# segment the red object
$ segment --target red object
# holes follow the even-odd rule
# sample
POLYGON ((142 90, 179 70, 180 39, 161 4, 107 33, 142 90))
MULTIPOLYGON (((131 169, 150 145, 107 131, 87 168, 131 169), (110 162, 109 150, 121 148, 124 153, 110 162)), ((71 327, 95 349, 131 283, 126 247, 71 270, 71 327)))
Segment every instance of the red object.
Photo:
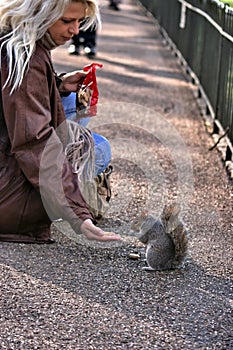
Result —
POLYGON ((99 93, 98 90, 96 75, 96 70, 97 68, 101 68, 104 66, 101 64, 97 63, 93 63, 89 65, 88 65, 83 68, 83 71, 88 72, 83 82, 82 88, 88 87, 92 90, 92 94, 90 104, 90 106, 96 106, 98 102, 99 93))

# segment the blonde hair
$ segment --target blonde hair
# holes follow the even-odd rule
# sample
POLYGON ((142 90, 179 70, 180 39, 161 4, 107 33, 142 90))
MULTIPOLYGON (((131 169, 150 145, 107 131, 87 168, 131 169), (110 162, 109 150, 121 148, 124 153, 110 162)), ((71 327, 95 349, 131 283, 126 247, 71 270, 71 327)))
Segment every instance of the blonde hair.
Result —
POLYGON ((100 15, 97 0, 35 0, 0 0, 0 32, 3 36, 3 40, 0 48, 0 52, 5 44, 6 46, 8 61, 8 78, 4 86, 10 83, 12 92, 19 87, 22 82, 24 76, 27 69, 37 41, 43 37, 48 29, 50 27, 61 17, 67 5, 73 2, 80 2, 87 5, 87 19, 82 29, 86 29, 91 26, 95 26, 97 22, 100 23, 100 15))

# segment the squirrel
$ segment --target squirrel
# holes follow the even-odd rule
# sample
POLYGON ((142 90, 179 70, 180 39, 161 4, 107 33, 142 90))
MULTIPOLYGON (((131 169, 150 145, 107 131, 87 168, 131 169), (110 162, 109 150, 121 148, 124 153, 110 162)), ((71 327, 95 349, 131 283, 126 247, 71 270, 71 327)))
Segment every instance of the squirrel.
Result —
POLYGON ((132 229, 136 230, 140 229, 138 237, 139 241, 146 245, 146 261, 148 266, 143 267, 143 270, 165 270, 178 268, 182 266, 187 255, 188 245, 188 234, 183 223, 179 218, 180 208, 179 204, 173 203, 165 206, 160 217, 158 219, 147 213, 142 213, 138 220, 132 225, 132 229))

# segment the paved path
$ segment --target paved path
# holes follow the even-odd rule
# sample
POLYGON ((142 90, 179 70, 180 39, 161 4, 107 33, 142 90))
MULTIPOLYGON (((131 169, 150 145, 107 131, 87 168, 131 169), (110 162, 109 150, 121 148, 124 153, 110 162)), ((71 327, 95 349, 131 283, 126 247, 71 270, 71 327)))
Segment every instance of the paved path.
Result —
MULTIPOLYGON (((121 233, 124 239, 121 245, 101 246, 97 244, 89 244, 73 234, 65 223, 60 223, 59 228, 63 233, 54 228, 57 244, 50 246, 44 246, 1 243, 0 248, 1 277, 0 320, 0 349, 44 350, 129 349, 233 349, 232 328, 232 189, 217 151, 210 152, 208 148, 214 143, 207 133, 193 94, 193 88, 183 74, 176 60, 164 43, 153 20, 145 16, 141 8, 129 0, 124 0, 119 12, 109 10, 106 0, 102 2, 103 29, 98 38, 98 54, 95 60, 104 64, 98 75, 100 98, 97 118, 91 120, 90 127, 106 135, 112 142, 114 173, 112 206, 102 225, 121 233), (141 270, 144 262, 128 260, 128 253, 144 249, 132 236, 131 223, 141 211, 147 209, 156 214, 160 213, 165 202, 178 199, 182 204, 182 215, 190 233, 189 258, 184 268, 180 270, 147 273, 141 270)), ((68 56, 66 47, 61 47, 52 52, 57 71, 68 71, 82 67, 91 62, 84 56, 74 57, 68 56)))

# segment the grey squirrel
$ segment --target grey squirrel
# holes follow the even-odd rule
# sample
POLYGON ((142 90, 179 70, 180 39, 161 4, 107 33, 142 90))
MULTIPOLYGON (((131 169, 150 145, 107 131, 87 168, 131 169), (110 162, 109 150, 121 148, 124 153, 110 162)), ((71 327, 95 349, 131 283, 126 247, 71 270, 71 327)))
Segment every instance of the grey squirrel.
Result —
POLYGON ((146 245, 146 261, 148 266, 142 268, 145 270, 162 270, 173 269, 181 267, 187 255, 188 245, 188 234, 182 221, 179 219, 180 207, 176 202, 165 206, 162 212, 161 217, 157 219, 147 213, 143 213, 138 220, 132 225, 132 229, 137 230, 140 226, 140 231, 138 237, 139 241, 146 245))

